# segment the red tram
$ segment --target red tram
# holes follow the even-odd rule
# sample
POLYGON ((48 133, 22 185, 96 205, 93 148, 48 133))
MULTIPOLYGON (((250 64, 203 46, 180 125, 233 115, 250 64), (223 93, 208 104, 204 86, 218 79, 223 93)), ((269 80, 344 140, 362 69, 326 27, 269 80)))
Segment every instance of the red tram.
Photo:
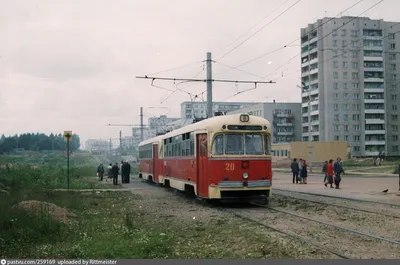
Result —
POLYGON ((209 200, 234 200, 247 201, 264 199, 268 200, 272 184, 271 145, 271 130, 269 121, 261 117, 244 114, 236 114, 210 118, 144 141, 139 144, 139 178, 186 192, 192 193, 199 198, 209 200))

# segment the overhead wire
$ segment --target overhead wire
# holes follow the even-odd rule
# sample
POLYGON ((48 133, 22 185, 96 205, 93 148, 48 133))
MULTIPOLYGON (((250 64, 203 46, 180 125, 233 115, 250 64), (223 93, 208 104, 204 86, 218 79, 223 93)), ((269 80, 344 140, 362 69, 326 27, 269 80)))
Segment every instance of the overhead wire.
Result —
POLYGON ((193 65, 203 62, 201 61, 198 61, 194 62, 186 64, 176 67, 160 71, 153 73, 147 75, 151 76, 149 75, 154 75, 162 73, 169 72, 175 70, 180 69, 193 65))
MULTIPOLYGON (((292 41, 282 47, 277 48, 273 50, 258 56, 234 67, 237 71, 237 68, 243 66, 260 59, 264 57, 275 53, 284 49, 288 47, 294 47, 289 45, 301 39, 301 37, 299 37, 292 41)), ((324 25, 335 19, 338 16, 344 12, 345 12, 356 6, 365 0, 359 0, 359 1, 342 11, 334 17, 329 19, 326 21, 322 23, 315 28, 311 30, 309 30, 306 34, 314 33, 317 30, 324 25)), ((231 70, 226 70, 213 75, 216 76, 226 72, 230 71, 231 70)))
MULTIPOLYGON (((237 38, 231 43, 226 47, 229 47, 235 43, 237 41, 246 35, 247 33, 248 32, 255 28, 255 27, 265 20, 271 15, 285 4, 291 0, 286 0, 277 7, 261 20, 252 26, 251 28, 247 30, 237 38)), ((218 57, 218 55, 222 53, 222 52, 225 48, 223 49, 214 56, 218 57)))
POLYGON ((276 20, 291 9, 301 1, 302 0, 297 0, 297 1, 282 12, 268 23, 252 34, 247 38, 231 49, 216 60, 217 62, 231 53, 243 44, 254 36, 262 30, 267 26, 276 20))

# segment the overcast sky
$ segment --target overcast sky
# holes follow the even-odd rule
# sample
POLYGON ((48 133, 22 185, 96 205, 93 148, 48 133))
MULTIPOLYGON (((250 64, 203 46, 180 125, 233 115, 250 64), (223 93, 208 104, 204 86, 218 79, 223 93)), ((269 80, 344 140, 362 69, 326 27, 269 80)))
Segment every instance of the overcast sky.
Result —
MULTIPOLYGON (((0 132, 7 135, 28 132, 59 132, 70 130, 81 135, 82 141, 91 138, 117 138, 120 128, 125 136, 131 133, 129 127, 106 127, 108 123, 139 124, 139 108, 144 106, 146 118, 156 115, 180 116, 180 102, 192 100, 188 94, 177 92, 167 99, 171 92, 152 86, 149 80, 134 79, 136 77, 160 72, 157 76, 166 77, 191 78, 198 74, 197 78, 205 78, 205 71, 201 72, 207 52, 213 52, 213 59, 217 59, 264 26, 264 28, 237 48, 213 65, 213 74, 225 71, 214 78, 240 80, 259 80, 270 73, 267 79, 276 79, 276 84, 258 85, 255 90, 232 97, 236 92, 246 89, 250 86, 215 83, 213 97, 217 101, 246 101, 275 101, 300 102, 300 90, 295 86, 300 84, 300 57, 274 72, 276 68, 300 52, 299 41, 300 28, 325 16, 335 16, 360 0, 339 0, 333 1, 311 0, 301 0, 292 8, 265 27, 270 21, 299 0, 196 0, 117 0, 113 1, 97 0, 0 0, 0 132), (295 41, 292 46, 239 67, 252 75, 235 70, 226 71, 256 57, 295 41), (163 71, 186 64, 192 65, 171 71, 163 71), (245 34, 241 39, 232 44, 238 37, 245 34), (279 7, 273 14, 267 15, 279 7), (251 30, 256 23, 260 23, 251 30)), ((376 19, 400 21, 399 0, 386 0, 363 15, 376 19)), ((357 16, 380 0, 366 0, 342 15, 357 16)), ((195 94, 202 92, 206 84, 200 83, 186 87, 186 83, 178 86, 195 94)), ((168 81, 156 81, 154 85, 174 90, 176 84, 168 81)))

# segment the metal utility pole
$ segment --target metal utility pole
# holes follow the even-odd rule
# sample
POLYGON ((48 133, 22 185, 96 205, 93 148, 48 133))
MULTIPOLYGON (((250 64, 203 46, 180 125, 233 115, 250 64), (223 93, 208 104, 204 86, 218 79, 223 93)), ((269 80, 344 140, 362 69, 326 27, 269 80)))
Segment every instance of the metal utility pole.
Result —
POLYGON ((122 131, 120 130, 119 137, 120 147, 120 151, 122 154, 122 131))
POLYGON ((112 149, 112 140, 110 137, 109 142, 109 152, 111 155, 112 149))
POLYGON ((212 91, 212 65, 211 54, 209 51, 207 54, 206 66, 207 70, 207 77, 206 75, 207 81, 206 79, 207 87, 207 117, 210 118, 214 116, 213 113, 212 91))
POLYGON ((141 107, 140 110, 140 125, 141 137, 141 141, 145 140, 144 139, 144 131, 143 116, 143 107, 141 107))

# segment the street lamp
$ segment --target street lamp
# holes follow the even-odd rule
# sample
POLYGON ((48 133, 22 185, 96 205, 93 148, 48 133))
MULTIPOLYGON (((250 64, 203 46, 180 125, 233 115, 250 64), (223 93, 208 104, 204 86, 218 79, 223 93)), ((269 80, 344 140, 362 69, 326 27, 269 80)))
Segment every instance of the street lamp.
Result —
POLYGON ((306 84, 303 82, 301 82, 302 86, 296 86, 300 88, 302 93, 306 91, 307 91, 308 109, 308 159, 309 163, 310 173, 312 173, 312 141, 311 137, 312 139, 311 131, 312 133, 311 126, 311 101, 310 88, 306 89, 306 84))

